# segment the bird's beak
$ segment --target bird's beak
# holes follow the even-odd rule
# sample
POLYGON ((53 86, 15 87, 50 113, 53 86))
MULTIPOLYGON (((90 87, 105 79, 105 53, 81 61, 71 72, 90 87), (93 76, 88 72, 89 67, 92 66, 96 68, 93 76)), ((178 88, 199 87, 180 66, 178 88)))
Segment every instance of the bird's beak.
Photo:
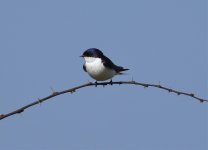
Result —
POLYGON ((82 54, 80 57, 84 57, 82 54))

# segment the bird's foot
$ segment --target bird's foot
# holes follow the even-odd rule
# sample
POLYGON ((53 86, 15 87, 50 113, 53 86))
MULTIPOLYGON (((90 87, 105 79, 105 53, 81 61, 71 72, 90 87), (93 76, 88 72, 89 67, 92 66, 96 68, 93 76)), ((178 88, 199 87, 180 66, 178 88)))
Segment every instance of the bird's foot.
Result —
POLYGON ((111 84, 109 85, 113 85, 113 83, 112 78, 109 83, 111 84))
POLYGON ((95 87, 97 87, 98 83, 99 82, 95 81, 95 87))

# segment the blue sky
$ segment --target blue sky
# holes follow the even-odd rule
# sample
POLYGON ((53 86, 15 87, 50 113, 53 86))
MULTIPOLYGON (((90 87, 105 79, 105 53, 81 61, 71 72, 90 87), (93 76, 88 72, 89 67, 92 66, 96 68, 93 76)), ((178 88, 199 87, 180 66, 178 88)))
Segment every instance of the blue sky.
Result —
MULTIPOLYGON (((66 89, 92 80, 82 69, 83 60, 79 56, 88 48, 95 47, 100 49, 117 64, 130 69, 127 75, 116 77, 112 80, 129 80, 133 79, 139 82, 157 83, 184 91, 191 92, 203 98, 208 98, 207 89, 207 41, 206 36, 207 6, 204 0, 147 0, 118 1, 72 0, 68 1, 40 0, 32 1, 20 0, 0 1, 0 66, 1 70, 0 81, 0 113, 7 113, 40 98, 51 94, 51 87, 58 91, 66 89)), ((32 107, 21 114, 13 116, 1 121, 0 149, 9 150, 64 150, 68 149, 79 150, 177 150, 208 150, 208 129, 207 104, 202 104, 191 98, 177 95, 155 89, 124 85, 125 86, 91 87, 82 89, 73 94, 68 94, 57 97, 38 106, 32 107)))

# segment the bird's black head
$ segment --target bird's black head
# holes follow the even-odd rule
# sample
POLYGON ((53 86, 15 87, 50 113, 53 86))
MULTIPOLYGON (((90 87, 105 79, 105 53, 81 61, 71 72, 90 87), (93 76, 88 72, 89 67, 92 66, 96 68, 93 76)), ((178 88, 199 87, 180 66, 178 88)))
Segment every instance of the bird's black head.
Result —
POLYGON ((80 57, 90 57, 101 58, 103 55, 102 51, 98 50, 100 49, 94 48, 90 48, 85 51, 84 52, 82 56, 80 57))

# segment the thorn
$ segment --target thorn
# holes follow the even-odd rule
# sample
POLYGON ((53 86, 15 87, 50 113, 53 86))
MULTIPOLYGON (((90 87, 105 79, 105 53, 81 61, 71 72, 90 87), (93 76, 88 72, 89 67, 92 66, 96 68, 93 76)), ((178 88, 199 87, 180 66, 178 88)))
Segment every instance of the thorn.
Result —
POLYGON ((162 88, 161 81, 159 81, 158 87, 161 88, 162 88))
POLYGON ((21 109, 16 112, 19 113, 19 114, 25 111, 23 110, 25 109, 21 109))
POLYGON ((135 82, 132 78, 131 84, 137 85, 136 84, 136 80, 135 82))
POLYGON ((40 101, 42 100, 38 98, 38 102, 41 107, 41 105, 42 101, 40 101))
POLYGON ((92 85, 93 85, 93 83, 89 81, 87 84, 92 85))
POLYGON ((162 87, 159 83, 158 88, 162 88, 162 87))
POLYGON ((73 90, 70 92, 72 94, 77 91, 75 90, 73 90))
POLYGON ((201 104, 202 102, 203 104, 204 100, 199 100, 201 104))
POLYGON ((88 80, 88 83, 91 84, 92 84, 92 82, 88 80))
POLYGON ((192 93, 189 95, 192 97, 194 97, 194 94, 192 93))
POLYGON ((170 92, 173 92, 173 90, 171 89, 167 90, 170 92))
POLYGON ((50 88, 53 94, 55 92, 53 88, 54 87, 50 87, 50 88))
POLYGON ((51 94, 55 95, 58 95, 58 92, 54 92, 51 94))
POLYGON ((131 81, 133 82, 134 81, 133 76, 132 77, 131 81))
POLYGON ((57 95, 59 93, 57 92, 53 89, 53 87, 50 88, 52 92, 52 95, 57 95))
POLYGON ((143 88, 148 88, 148 85, 146 84, 142 85, 145 87, 143 88))

